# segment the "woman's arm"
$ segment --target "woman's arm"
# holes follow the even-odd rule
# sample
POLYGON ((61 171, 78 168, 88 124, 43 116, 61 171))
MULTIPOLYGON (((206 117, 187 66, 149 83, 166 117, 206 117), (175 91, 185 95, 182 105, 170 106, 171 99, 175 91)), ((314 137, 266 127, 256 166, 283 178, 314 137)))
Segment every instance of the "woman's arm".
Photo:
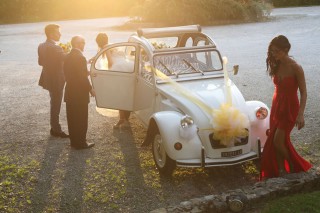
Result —
POLYGON ((108 69, 110 69, 111 68, 113 64, 112 54, 109 49, 106 53, 107 58, 108 62, 108 69))
POLYGON ((297 64, 295 67, 295 74, 297 79, 300 95, 300 106, 298 114, 295 125, 297 126, 299 130, 304 127, 305 123, 304 122, 304 113, 306 105, 307 95, 306 81, 305 80, 304 72, 301 66, 297 64))

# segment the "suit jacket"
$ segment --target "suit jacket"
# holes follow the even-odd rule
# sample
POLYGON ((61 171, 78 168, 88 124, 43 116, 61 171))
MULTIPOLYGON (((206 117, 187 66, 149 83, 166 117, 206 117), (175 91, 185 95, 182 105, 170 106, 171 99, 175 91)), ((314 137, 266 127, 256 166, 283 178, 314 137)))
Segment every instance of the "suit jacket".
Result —
POLYGON ((75 104, 84 104, 84 103, 88 104, 90 100, 89 97, 89 93, 92 88, 88 78, 87 61, 80 50, 76 49, 72 49, 70 53, 67 56, 64 63, 64 70, 66 81, 66 85, 64 97, 64 101, 68 103, 75 104))
POLYGON ((65 80, 63 70, 63 62, 66 55, 63 50, 59 45, 56 45, 54 41, 50 40, 46 40, 45 42, 40 44, 38 48, 38 64, 42 66, 42 72, 39 81, 39 85, 46 89, 50 91, 61 90, 63 89, 65 82, 65 80))

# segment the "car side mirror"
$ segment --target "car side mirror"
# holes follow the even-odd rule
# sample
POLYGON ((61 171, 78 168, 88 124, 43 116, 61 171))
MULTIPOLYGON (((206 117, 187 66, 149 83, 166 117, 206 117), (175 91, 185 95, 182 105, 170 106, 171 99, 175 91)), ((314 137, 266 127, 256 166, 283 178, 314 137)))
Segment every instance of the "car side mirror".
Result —
POLYGON ((239 66, 240 65, 234 65, 233 67, 233 71, 234 75, 237 75, 238 74, 239 66))

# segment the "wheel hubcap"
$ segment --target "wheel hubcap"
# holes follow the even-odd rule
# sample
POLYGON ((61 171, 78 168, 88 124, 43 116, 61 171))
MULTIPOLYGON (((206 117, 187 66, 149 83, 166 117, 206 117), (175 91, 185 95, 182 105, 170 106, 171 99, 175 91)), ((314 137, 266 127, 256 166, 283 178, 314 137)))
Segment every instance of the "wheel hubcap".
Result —
POLYGON ((165 164, 166 158, 166 154, 163 145, 161 136, 159 134, 155 136, 154 143, 154 154, 155 160, 157 164, 160 168, 163 168, 165 164))

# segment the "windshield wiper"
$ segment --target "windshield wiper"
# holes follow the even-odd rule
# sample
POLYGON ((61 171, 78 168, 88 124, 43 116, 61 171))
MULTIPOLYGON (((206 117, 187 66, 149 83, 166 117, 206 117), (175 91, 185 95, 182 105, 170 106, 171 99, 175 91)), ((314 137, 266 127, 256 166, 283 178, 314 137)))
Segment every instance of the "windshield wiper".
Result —
POLYGON ((159 60, 159 62, 166 70, 168 72, 172 75, 173 75, 177 76, 175 77, 178 78, 178 74, 173 71, 170 70, 163 62, 159 60))
POLYGON ((195 69, 195 68, 191 63, 184 59, 183 58, 183 62, 184 62, 190 67, 191 67, 194 72, 200 72, 203 76, 204 74, 204 72, 203 71, 199 69, 200 70, 195 69))

